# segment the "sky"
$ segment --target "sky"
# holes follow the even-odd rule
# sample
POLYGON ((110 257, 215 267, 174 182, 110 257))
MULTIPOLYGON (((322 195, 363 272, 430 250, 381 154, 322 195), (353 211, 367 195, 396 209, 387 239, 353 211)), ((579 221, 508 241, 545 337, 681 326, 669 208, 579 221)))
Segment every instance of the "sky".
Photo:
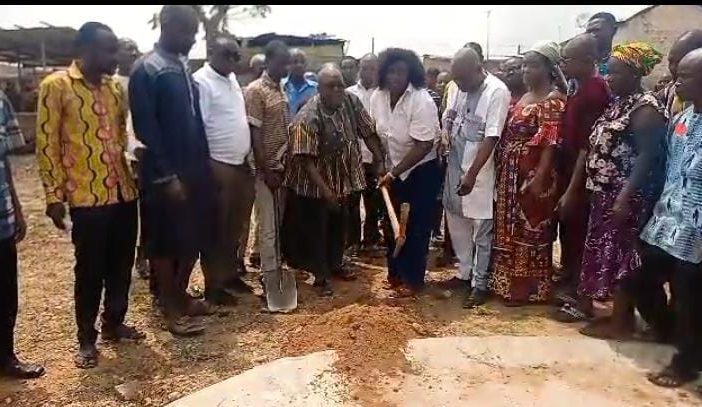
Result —
MULTIPOLYGON (((619 19, 627 19, 647 5, 382 5, 272 5, 270 14, 265 18, 236 20, 230 22, 230 31, 239 36, 253 36, 270 32, 303 36, 324 33, 348 40, 346 53, 358 57, 371 51, 371 42, 374 37, 376 53, 390 46, 409 48, 420 54, 450 56, 467 41, 479 42, 487 53, 486 41, 488 37, 488 9, 489 13, 489 54, 495 56, 516 54, 519 44, 523 50, 539 40, 566 40, 581 31, 575 22, 578 15, 585 13, 592 14, 599 11, 609 11, 619 19)), ((78 29, 85 21, 99 21, 111 27, 119 37, 133 38, 143 52, 151 49, 158 36, 158 30, 151 30, 148 20, 162 7, 158 5, 0 5, 0 28, 10 29, 17 25, 24 27, 40 26, 42 21, 57 26, 70 26, 78 29)), ((190 58, 202 58, 206 54, 201 32, 198 36, 198 42, 191 52, 190 58)))

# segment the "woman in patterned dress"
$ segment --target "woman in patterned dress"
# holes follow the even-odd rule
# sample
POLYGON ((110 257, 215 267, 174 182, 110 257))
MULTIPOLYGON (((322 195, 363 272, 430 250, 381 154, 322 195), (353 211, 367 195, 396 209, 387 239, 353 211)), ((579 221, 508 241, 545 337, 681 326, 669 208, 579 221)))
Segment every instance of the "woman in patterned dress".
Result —
POLYGON ((565 96, 560 88, 564 85, 563 75, 558 66, 560 51, 557 44, 550 42, 537 45, 524 55, 524 81, 529 91, 511 108, 504 133, 497 147, 497 173, 496 177, 497 199, 495 210, 495 239, 493 249, 494 270, 489 284, 493 292, 504 299, 506 305, 517 306, 529 303, 546 301, 551 294, 552 257, 552 245, 555 238, 555 223, 554 210, 558 195, 555 168, 556 147, 559 141, 561 117, 565 108, 565 96))
POLYGON ((641 265, 640 249, 638 236, 648 220, 662 186, 664 165, 664 140, 666 119, 663 106, 652 92, 644 91, 641 86, 641 78, 649 74, 663 56, 646 43, 631 43, 615 46, 609 59, 607 80, 615 100, 593 126, 586 166, 586 187, 591 196, 591 208, 582 266, 578 295, 595 300, 607 300, 614 294, 614 307, 612 317, 594 322, 582 329, 581 333, 592 337, 616 339, 629 336, 633 331, 635 321, 632 302, 624 290, 619 290, 620 285, 637 272, 641 265))

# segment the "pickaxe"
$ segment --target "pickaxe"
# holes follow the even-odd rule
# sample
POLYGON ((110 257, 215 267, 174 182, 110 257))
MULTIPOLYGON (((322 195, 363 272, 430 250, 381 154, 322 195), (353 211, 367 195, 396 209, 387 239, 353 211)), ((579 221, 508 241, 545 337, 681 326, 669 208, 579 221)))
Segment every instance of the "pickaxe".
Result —
POLYGON ((406 241, 406 231, 410 208, 409 203, 401 203, 401 210, 399 222, 388 191, 385 186, 381 186, 380 188, 385 204, 395 239, 395 248, 393 254, 393 258, 397 257, 399 254, 406 241))

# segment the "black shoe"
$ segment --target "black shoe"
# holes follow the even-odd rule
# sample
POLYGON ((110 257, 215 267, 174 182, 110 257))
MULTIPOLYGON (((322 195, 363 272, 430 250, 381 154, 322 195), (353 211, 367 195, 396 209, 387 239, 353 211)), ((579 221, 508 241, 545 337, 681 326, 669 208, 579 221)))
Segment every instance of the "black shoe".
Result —
POLYGON ((226 288, 233 291, 237 293, 253 293, 253 288, 247 284, 240 278, 236 277, 229 280, 226 284, 226 288))
POLYGON ((222 290, 211 294, 207 294, 205 298, 208 303, 218 306, 234 306, 238 305, 238 301, 237 297, 226 291, 222 290))
POLYGON ((147 336, 136 329, 136 328, 122 324, 114 328, 103 326, 101 330, 101 336, 104 341, 111 342, 118 342, 123 339, 135 341, 143 339, 147 336))
POLYGON ((5 377, 22 380, 39 378, 45 374, 45 369, 43 366, 35 364, 24 363, 20 361, 13 355, 8 361, 0 366, 0 376, 5 377))
POLYGON ((471 309, 484 304, 487 300, 489 295, 488 291, 476 288, 472 290, 470 295, 466 296, 463 302, 463 308, 471 309))
POLYGON ((324 297, 330 297, 334 295, 333 290, 331 284, 328 279, 327 281, 326 279, 319 282, 315 280, 313 286, 318 288, 320 292, 320 295, 324 297))

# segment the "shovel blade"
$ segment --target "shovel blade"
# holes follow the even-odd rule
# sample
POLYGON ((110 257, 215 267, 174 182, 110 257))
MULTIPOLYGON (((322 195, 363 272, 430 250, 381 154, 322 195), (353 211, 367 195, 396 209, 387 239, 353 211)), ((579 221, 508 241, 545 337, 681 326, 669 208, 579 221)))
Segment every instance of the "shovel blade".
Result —
POLYGON ((297 290, 294 275, 290 276, 290 271, 277 270, 264 273, 264 282, 266 295, 267 307, 269 312, 289 312, 297 307, 297 290))

